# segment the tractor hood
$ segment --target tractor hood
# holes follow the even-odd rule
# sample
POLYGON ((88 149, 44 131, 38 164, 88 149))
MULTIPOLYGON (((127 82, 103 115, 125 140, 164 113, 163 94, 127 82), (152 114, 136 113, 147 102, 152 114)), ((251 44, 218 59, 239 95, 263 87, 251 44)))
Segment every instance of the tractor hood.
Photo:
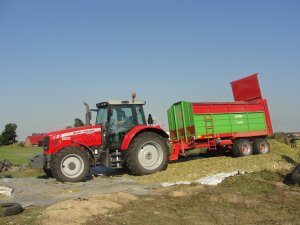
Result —
POLYGON ((97 125, 93 126, 85 126, 73 128, 66 129, 60 130, 55 131, 44 134, 44 137, 48 136, 52 138, 57 138, 70 137, 75 135, 88 134, 92 134, 92 133, 101 131, 101 126, 97 125))
POLYGON ((64 147, 72 145, 85 146, 93 146, 100 145, 101 143, 101 128, 100 124, 95 126, 85 126, 67 129, 50 132, 44 135, 44 153, 47 154, 51 154, 56 152, 60 149, 64 147))

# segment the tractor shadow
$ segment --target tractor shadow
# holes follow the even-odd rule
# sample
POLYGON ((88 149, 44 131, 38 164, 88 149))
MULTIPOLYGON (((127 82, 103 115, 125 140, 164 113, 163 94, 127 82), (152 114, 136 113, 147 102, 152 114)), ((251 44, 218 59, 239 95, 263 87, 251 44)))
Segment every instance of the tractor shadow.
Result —
POLYGON ((205 149, 196 149, 196 151, 193 150, 185 152, 187 153, 185 157, 183 156, 179 156, 179 160, 175 161, 168 162, 172 164, 175 163, 185 162, 194 160, 205 159, 215 157, 229 157, 233 158, 234 157, 231 152, 219 151, 213 151, 215 150, 208 151, 205 149))
POLYGON ((125 170, 127 169, 122 168, 114 169, 109 167, 103 166, 96 166, 91 168, 91 178, 94 177, 110 177, 121 176, 128 173, 129 172, 125 170))

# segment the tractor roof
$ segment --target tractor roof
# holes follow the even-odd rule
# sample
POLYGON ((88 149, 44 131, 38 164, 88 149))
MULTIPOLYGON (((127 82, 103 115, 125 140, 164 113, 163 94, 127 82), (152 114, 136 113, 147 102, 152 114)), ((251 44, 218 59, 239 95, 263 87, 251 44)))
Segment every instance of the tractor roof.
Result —
POLYGON ((108 101, 101 102, 96 104, 96 105, 98 108, 103 106, 110 105, 129 105, 127 104, 132 105, 145 105, 146 103, 145 101, 139 100, 133 100, 135 101, 129 100, 131 101, 127 100, 106 100, 108 101))

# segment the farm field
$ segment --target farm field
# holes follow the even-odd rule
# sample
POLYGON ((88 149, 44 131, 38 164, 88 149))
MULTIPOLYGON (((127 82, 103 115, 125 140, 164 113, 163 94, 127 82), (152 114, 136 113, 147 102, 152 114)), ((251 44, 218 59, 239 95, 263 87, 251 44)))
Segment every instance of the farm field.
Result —
MULTIPOLYGON (((113 203, 110 204, 119 206, 107 211, 99 211, 95 216, 81 220, 82 224, 142 224, 180 224, 267 224, 300 224, 300 217, 296 212, 300 210, 300 188, 296 186, 288 186, 281 183, 284 177, 299 161, 299 148, 293 148, 275 140, 270 140, 272 152, 268 155, 256 155, 239 158, 233 158, 229 156, 207 157, 189 160, 183 160, 179 162, 170 164, 167 170, 152 175, 138 177, 119 172, 105 174, 110 179, 126 179, 143 184, 157 184, 165 182, 174 182, 178 181, 195 180, 208 175, 238 170, 252 172, 245 175, 240 175, 226 179, 223 183, 217 186, 193 185, 180 185, 167 188, 162 187, 151 189, 153 193, 135 197, 127 201, 119 201, 114 197, 104 197, 113 203)), ((29 207, 21 214, 10 217, 0 217, 0 224, 47 224, 47 217, 51 211, 57 213, 57 224, 67 224, 59 215, 67 210, 72 210, 68 213, 73 213, 74 207, 62 210, 58 203, 48 207, 33 206, 29 207)), ((5 156, 10 156, 9 160, 15 163, 27 163, 30 156, 43 151, 39 148, 23 148, 14 146, 0 148, 1 159, 5 156)), ((27 170, 0 174, 11 177, 39 177, 43 175, 43 171, 26 169, 27 170)), ((79 208, 78 215, 89 213, 79 208)), ((72 204, 66 200, 66 204, 72 204)))
POLYGON ((28 164, 28 160, 33 156, 39 154, 43 151, 41 147, 21 147, 17 145, 13 145, 9 146, 1 146, 0 149, 0 161, 3 161, 5 158, 14 164, 19 165, 24 164, 28 164))
POLYGON ((229 178, 217 186, 193 185, 183 185, 157 190, 158 195, 145 196, 141 197, 136 201, 127 204, 118 210, 110 212, 92 219, 86 224, 103 224, 107 225, 112 224, 164 224, 168 225, 177 224, 234 224, 279 224, 300 224, 300 217, 299 213, 300 207, 300 187, 289 187, 281 183, 282 178, 282 174, 263 170, 263 171, 229 178))

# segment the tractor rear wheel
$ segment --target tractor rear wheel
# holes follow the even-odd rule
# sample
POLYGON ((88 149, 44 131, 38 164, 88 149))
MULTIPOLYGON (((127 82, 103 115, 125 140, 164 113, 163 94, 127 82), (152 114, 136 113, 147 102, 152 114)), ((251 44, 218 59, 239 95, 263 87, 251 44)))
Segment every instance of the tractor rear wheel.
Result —
POLYGON ((233 143, 233 155, 236 157, 248 156, 253 154, 253 148, 249 140, 245 139, 239 139, 233 143))
POLYGON ((151 132, 146 132, 137 136, 131 143, 127 151, 126 156, 126 163, 130 171, 134 175, 146 175, 154 173, 166 169, 168 164, 169 150, 166 140, 158 134, 151 132))
POLYGON ((85 181, 90 171, 90 162, 88 153, 84 150, 80 149, 79 147, 73 146, 67 146, 69 147, 65 147, 58 152, 51 163, 51 170, 53 175, 58 181, 65 182, 76 182, 85 181))
POLYGON ((257 138, 259 139, 255 139, 252 144, 253 146, 254 155, 255 154, 269 154, 270 152, 270 145, 266 139, 262 138, 257 138))

